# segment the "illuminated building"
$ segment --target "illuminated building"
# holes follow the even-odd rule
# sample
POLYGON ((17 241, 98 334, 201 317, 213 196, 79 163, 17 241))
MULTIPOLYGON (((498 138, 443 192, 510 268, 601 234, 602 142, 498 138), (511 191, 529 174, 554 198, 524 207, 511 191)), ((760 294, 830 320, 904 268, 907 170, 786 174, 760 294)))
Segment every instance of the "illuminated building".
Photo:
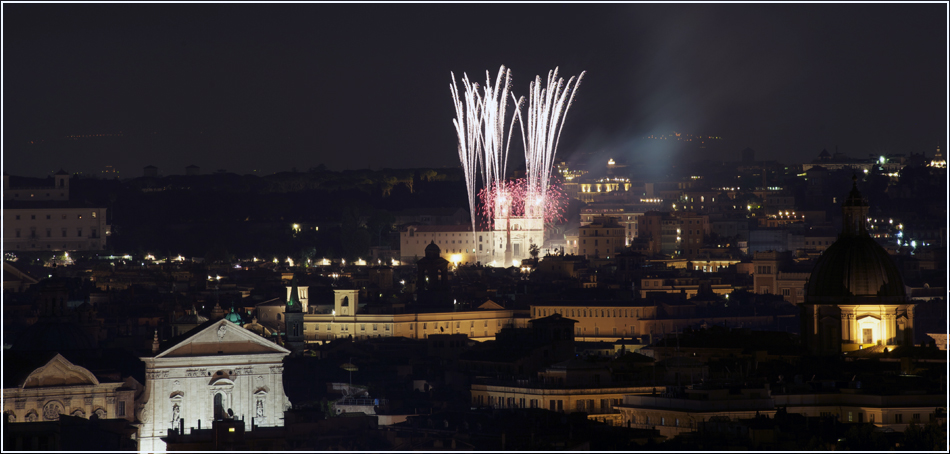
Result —
POLYGON ((669 392, 658 395, 625 395, 622 404, 615 406, 621 413, 624 426, 634 428, 654 428, 660 431, 661 435, 671 438, 682 433, 695 431, 700 423, 715 417, 740 418, 752 418, 758 415, 774 416, 776 405, 768 387, 760 388, 744 387, 734 394, 728 387, 695 386, 680 392, 669 392))
POLYGON ((753 286, 756 294, 766 294, 781 295, 787 302, 795 304, 804 302, 804 291, 810 273, 804 270, 797 269, 792 265, 790 256, 788 252, 767 251, 765 252, 755 252, 753 262, 753 286))
POLYGON ((661 212, 654 211, 643 214, 638 223, 638 237, 643 239, 648 243, 647 253, 651 255, 659 254, 692 258, 699 256, 703 247, 705 237, 709 235, 711 227, 708 215, 704 215, 693 212, 661 212))
MULTIPOLYGON (((534 245, 540 248, 544 245, 544 222, 543 215, 535 210, 542 210, 542 206, 526 206, 522 216, 513 215, 512 206, 514 202, 502 196, 495 199, 496 204, 493 228, 493 237, 491 251, 491 255, 484 258, 482 262, 500 262, 506 266, 513 265, 517 266, 520 261, 531 257, 529 253, 530 247, 534 245)), ((525 201, 527 205, 531 202, 525 201)))
POLYGON ((914 315, 915 304, 909 303, 901 273, 888 254, 869 234, 866 228, 868 205, 857 188, 855 175, 852 190, 842 205, 843 227, 838 239, 819 257, 808 280, 801 316, 803 344, 814 354, 832 354, 874 346, 913 345, 914 315))
POLYGON ((580 217, 580 225, 583 226, 592 223, 596 217, 608 216, 616 219, 617 222, 624 226, 625 240, 625 245, 630 245, 637 236, 637 224, 640 218, 644 213, 653 209, 657 209, 660 205, 661 201, 657 200, 656 202, 626 203, 593 203, 582 209, 580 217))
POLYGON ((629 179, 617 177, 606 177, 597 180, 579 183, 579 192, 576 197, 583 202, 588 203, 597 202, 606 200, 608 195, 613 195, 619 193, 626 193, 630 191, 632 185, 629 179))
POLYGON ((70 251, 103 250, 111 227, 106 220, 106 208, 98 207, 79 201, 71 201, 69 193, 69 173, 60 170, 54 177, 54 185, 50 187, 25 187, 17 188, 9 186, 9 177, 4 175, 3 245, 4 251, 70 251))
POLYGON ((803 172, 807 172, 814 167, 821 167, 828 170, 850 169, 860 173, 867 173, 874 167, 880 167, 886 173, 899 172, 903 166, 899 159, 895 159, 891 160, 884 156, 870 155, 868 159, 862 159, 852 158, 842 153, 836 151, 833 155, 826 150, 822 150, 818 157, 810 163, 803 164, 803 172))
POLYGON ((656 307, 634 304, 630 302, 619 302, 563 301, 553 302, 541 303, 531 305, 531 319, 537 319, 557 315, 578 321, 574 326, 574 338, 579 341, 616 340, 622 337, 628 338, 645 334, 641 322, 643 320, 655 318, 656 307))
POLYGON ((334 308, 327 313, 312 313, 304 314, 304 332, 307 343, 323 343, 332 339, 351 338, 355 340, 383 337, 404 337, 412 339, 424 339, 433 334, 463 334, 474 340, 492 340, 503 327, 527 324, 527 318, 522 317, 513 310, 503 308, 495 303, 487 302, 477 309, 464 311, 444 310, 419 311, 400 313, 367 313, 361 311, 358 290, 334 289, 334 308))
POLYGON ((39 366, 20 375, 10 372, 10 376, 15 382, 7 384, 8 388, 3 389, 3 400, 5 422, 15 423, 59 420, 60 414, 89 418, 95 415, 100 418, 118 418, 127 419, 131 424, 135 419, 135 396, 143 387, 134 378, 128 377, 123 381, 101 381, 87 369, 72 363, 58 353, 53 353, 44 359, 39 357, 39 366))
POLYGON ((624 228, 613 216, 603 216, 592 219, 592 223, 579 227, 578 242, 578 251, 580 255, 590 259, 597 259, 602 258, 609 259, 620 253, 626 245, 626 233, 624 228))
POLYGON ((426 247, 432 242, 440 248, 440 256, 454 264, 461 263, 473 264, 480 261, 485 265, 492 260, 484 261, 485 257, 489 257, 493 244, 493 232, 481 230, 473 232, 470 225, 417 225, 408 227, 400 233, 400 260, 407 263, 411 263, 425 256, 426 247))
MULTIPOLYGON (((539 408, 566 414, 581 412, 587 414, 588 419, 597 420, 612 425, 619 426, 622 422, 622 414, 616 409, 627 395, 649 393, 658 387, 644 387, 596 384, 592 380, 588 385, 570 384, 572 385, 543 383, 531 384, 499 383, 495 384, 485 383, 475 383, 471 385, 472 405, 478 407, 488 407, 500 409, 529 408, 539 408)), ((587 362, 577 359, 552 366, 540 375, 553 374, 560 368, 578 366, 578 362, 587 362)), ((609 371, 603 369, 603 377, 609 377, 609 371)), ((577 370, 565 371, 574 376, 577 370)))
POLYGON ((291 406, 283 388, 283 360, 290 351, 225 319, 208 322, 183 336, 171 339, 165 348, 159 348, 157 337, 153 348, 154 356, 141 358, 146 363, 146 389, 141 399, 144 406, 137 417, 142 423, 139 434, 139 449, 144 452, 164 451, 166 447, 161 438, 167 436, 170 430, 186 436, 196 429, 211 427, 213 421, 231 418, 248 422, 251 427, 282 427, 284 412, 291 406))

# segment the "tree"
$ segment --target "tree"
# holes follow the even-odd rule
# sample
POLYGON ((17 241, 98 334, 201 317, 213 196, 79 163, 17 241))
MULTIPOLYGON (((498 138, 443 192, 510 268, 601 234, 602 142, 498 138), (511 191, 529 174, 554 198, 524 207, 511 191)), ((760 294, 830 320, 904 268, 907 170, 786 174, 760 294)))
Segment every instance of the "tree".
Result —
POLYGON ((532 242, 529 246, 529 253, 534 260, 537 260, 540 252, 540 250, 539 246, 533 243, 532 242))

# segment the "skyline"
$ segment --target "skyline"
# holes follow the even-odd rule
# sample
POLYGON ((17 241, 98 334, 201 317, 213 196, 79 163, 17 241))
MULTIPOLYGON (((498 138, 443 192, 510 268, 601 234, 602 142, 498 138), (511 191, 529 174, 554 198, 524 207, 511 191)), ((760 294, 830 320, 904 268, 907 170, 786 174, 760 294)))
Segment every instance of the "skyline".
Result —
MULTIPOLYGON (((60 169, 90 174, 112 164, 126 176, 139 176, 143 166, 156 165, 162 174, 180 174, 193 163, 207 173, 220 169, 242 174, 326 166, 332 170, 390 167, 459 167, 450 93, 451 72, 477 79, 503 64, 512 69, 512 93, 527 96, 529 81, 558 66, 562 74, 586 73, 565 126, 556 159, 570 161, 584 152, 634 161, 662 161, 668 149, 636 145, 637 138, 674 131, 723 137, 730 145, 710 159, 736 159, 741 148, 755 148, 758 159, 807 163, 823 149, 839 150, 853 157, 890 153, 932 153, 947 140, 946 5, 819 5, 344 5, 310 4, 256 5, 88 5, 4 4, 4 171, 10 175, 43 176, 60 169), (124 138, 66 140, 69 135, 119 134, 124 138)), ((513 140, 512 155, 521 156, 519 140, 513 140)))

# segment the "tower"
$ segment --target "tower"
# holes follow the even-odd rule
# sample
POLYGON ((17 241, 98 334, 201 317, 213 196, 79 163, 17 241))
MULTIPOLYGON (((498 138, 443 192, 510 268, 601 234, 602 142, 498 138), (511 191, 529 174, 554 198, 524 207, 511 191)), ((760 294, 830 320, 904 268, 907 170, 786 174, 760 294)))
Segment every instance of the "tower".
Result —
POLYGON ((302 352, 305 346, 303 315, 303 308, 299 296, 296 275, 292 280, 290 294, 284 312, 286 337, 288 347, 296 354, 302 352))

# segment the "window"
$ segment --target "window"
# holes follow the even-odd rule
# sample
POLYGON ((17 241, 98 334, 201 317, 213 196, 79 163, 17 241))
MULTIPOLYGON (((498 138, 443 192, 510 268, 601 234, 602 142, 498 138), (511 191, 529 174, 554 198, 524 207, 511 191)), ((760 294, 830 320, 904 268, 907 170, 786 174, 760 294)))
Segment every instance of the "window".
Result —
POLYGON ((366 325, 364 324, 359 325, 361 326, 361 331, 365 331, 366 329, 366 325))
POLYGON ((77 228, 77 237, 82 237, 82 228, 77 228))
POLYGON ((67 237, 67 230, 66 228, 62 228, 62 237, 67 237))
POLYGON ((36 218, 36 216, 35 215, 31 215, 31 220, 35 220, 36 218))
POLYGON ((116 416, 123 417, 125 416, 126 410, 126 402, 124 401, 118 401, 118 403, 116 409, 116 416))
POLYGON ((15 229, 15 236, 16 238, 20 238, 21 236, 21 230, 19 229, 15 229))
POLYGON ((787 288, 783 288, 781 289, 783 297, 784 296, 790 296, 791 294, 791 289, 787 288))
POLYGON ((91 214, 92 218, 97 218, 97 212, 93 211, 91 214))
POLYGON ((16 220, 20 220, 21 219, 20 215, 16 215, 15 218, 16 220))
POLYGON ((52 230, 51 228, 47 228, 46 231, 46 237, 48 238, 52 236, 52 230))
POLYGON ((894 422, 897 424, 901 424, 902 422, 902 414, 898 414, 900 413, 894 415, 894 422))
POLYGON ((46 217, 47 220, 50 220, 51 219, 51 215, 47 214, 46 217))
POLYGON ((62 220, 66 220, 67 219, 67 215, 65 214, 63 214, 61 218, 62 220))
POLYGON ((378 324, 373 324, 372 327, 373 325, 373 330, 376 331, 378 330, 378 324))
POLYGON ((913 422, 920 422, 921 418, 919 413, 914 413, 913 415, 912 413, 912 418, 913 422))

